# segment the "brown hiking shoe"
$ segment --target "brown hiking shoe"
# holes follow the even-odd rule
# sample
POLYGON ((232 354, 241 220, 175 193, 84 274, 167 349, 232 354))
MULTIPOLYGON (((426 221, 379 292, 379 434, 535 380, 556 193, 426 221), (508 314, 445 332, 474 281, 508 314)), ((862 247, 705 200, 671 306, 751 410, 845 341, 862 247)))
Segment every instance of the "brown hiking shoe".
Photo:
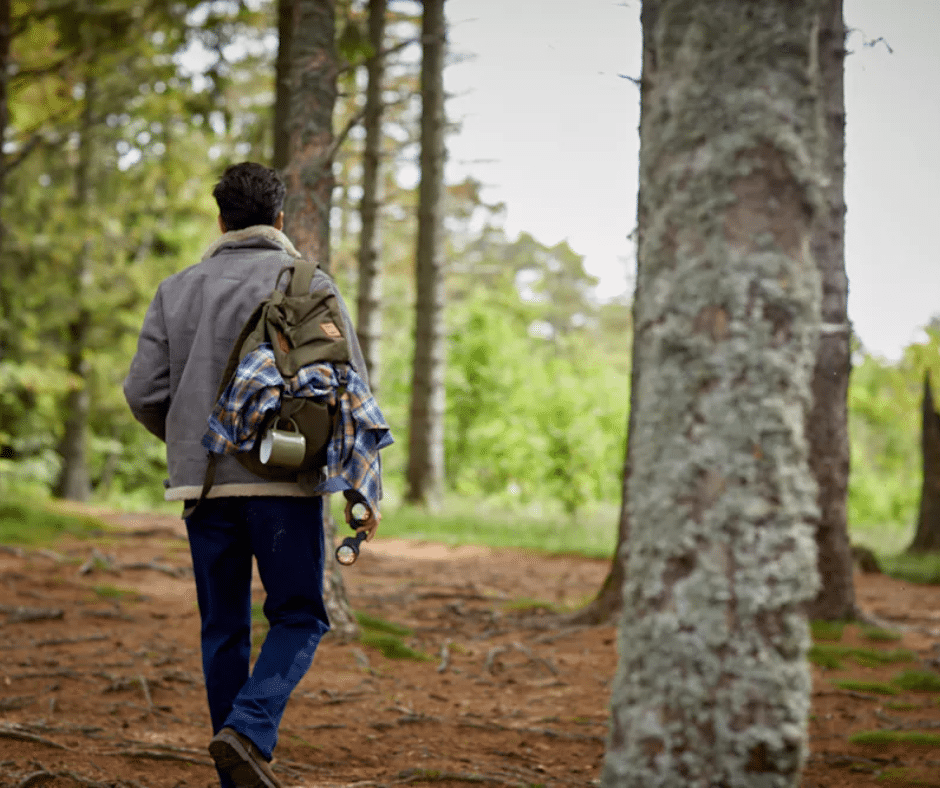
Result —
POLYGON ((284 788, 276 778, 267 762, 251 740, 226 726, 210 742, 208 749, 218 768, 229 775, 238 788, 284 788))

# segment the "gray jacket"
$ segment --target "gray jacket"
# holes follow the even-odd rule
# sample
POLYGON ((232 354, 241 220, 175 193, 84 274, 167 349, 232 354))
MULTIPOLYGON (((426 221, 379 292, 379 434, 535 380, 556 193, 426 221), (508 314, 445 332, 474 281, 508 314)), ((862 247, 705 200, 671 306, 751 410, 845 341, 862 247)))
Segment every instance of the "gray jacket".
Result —
MULTIPOLYGON (((245 322, 261 300, 273 290, 279 270, 301 256, 287 237, 272 226, 257 226, 223 234, 205 253, 201 262, 167 278, 161 283, 144 319, 136 352, 124 385, 125 397, 136 419, 166 444, 169 477, 165 497, 168 501, 198 498, 203 485, 208 455, 201 443, 229 354, 245 322)), ((218 464, 211 496, 306 496, 295 483, 271 482, 251 474, 233 458, 225 455, 218 464)), ((343 314, 354 369, 369 385, 362 353, 346 307, 332 279, 318 269, 310 289, 329 289, 337 295, 343 314)))

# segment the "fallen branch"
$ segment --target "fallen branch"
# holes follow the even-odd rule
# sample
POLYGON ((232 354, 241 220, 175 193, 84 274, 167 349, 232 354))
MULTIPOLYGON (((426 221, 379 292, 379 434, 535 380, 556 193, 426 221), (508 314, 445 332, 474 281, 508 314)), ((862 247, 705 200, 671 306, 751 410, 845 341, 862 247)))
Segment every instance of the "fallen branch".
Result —
POLYGON ((33 608, 22 606, 0 606, 0 612, 8 614, 7 623, 10 624, 54 620, 61 620, 64 616, 64 610, 57 608, 33 608))
POLYGON ((93 634, 93 635, 73 637, 63 637, 49 638, 35 642, 33 645, 37 647, 48 646, 52 646, 109 640, 110 635, 104 634, 93 634))
POLYGON ((31 695, 23 695, 21 696, 12 696, 5 698, 0 698, 0 710, 2 712, 20 709, 33 704, 35 701, 35 696, 31 695))
POLYGON ((0 724, 0 738, 6 738, 39 744, 57 749, 72 751, 72 748, 50 739, 26 732, 19 726, 15 724, 0 724))
POLYGON ((110 755, 116 754, 120 756, 155 760, 168 760, 200 765, 213 766, 214 762, 207 758, 200 758, 177 752, 160 750, 147 750, 125 749, 110 753, 104 753, 110 755))

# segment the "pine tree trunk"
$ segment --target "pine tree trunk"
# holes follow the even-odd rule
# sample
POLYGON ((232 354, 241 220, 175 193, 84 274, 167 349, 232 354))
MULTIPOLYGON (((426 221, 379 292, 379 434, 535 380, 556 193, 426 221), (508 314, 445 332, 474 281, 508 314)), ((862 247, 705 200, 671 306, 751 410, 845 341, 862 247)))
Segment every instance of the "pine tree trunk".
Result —
POLYGON ((330 273, 330 207, 334 181, 332 171, 333 114, 337 93, 337 65, 334 40, 335 32, 335 0, 294 0, 292 33, 290 37, 290 70, 289 153, 283 176, 288 190, 285 205, 285 230, 299 251, 309 259, 318 261, 322 270, 330 273))
MULTIPOLYGON (((288 160, 284 166, 287 195, 285 202, 285 230, 299 251, 307 258, 317 260, 322 269, 329 271, 330 249, 329 218, 333 182, 332 169, 332 118, 336 99, 335 0, 293 0, 290 31, 288 35, 290 60, 288 140, 288 160)), ((348 601, 342 577, 332 549, 335 540, 336 526, 329 512, 329 498, 324 499, 324 537, 325 543, 324 596, 333 634, 345 640, 358 634, 358 626, 348 601)))
POLYGON ((291 43, 295 22, 294 16, 295 0, 278 0, 278 51, 275 64, 275 101, 273 109, 273 159, 272 166, 282 172, 287 166, 290 156, 290 113, 292 88, 291 83, 291 43))
MULTIPOLYGON (((0 363, 8 359, 11 354, 10 343, 14 332, 10 318, 13 308, 12 292, 8 287, 8 278, 12 272, 8 271, 6 261, 8 257, 4 255, 5 245, 5 231, 2 208, 5 194, 7 162, 5 153, 0 145, 0 363)), ((8 71, 10 44, 11 0, 0 0, 0 140, 4 140, 9 118, 8 105, 8 71)), ((0 402, 0 458, 10 458, 14 455, 13 446, 6 442, 12 430, 12 415, 4 405, 0 402)))
POLYGON ((908 548, 908 552, 931 552, 940 551, 940 415, 936 412, 929 375, 925 375, 922 411, 922 456, 923 478, 918 520, 914 538, 908 548))
POLYGON ((445 276, 441 239, 443 218, 444 122, 443 66, 445 41, 444 0, 425 0, 423 7, 421 88, 422 102, 421 131, 421 173, 416 260, 416 322, 409 433, 406 500, 434 509, 439 507, 443 497, 444 449, 443 433, 445 401, 444 377, 446 357, 444 326, 445 276))
POLYGON ((384 106, 382 92, 384 73, 384 59, 381 54, 384 43, 386 0, 369 0, 369 42, 374 54, 367 63, 368 80, 364 120, 365 136, 363 158, 362 197, 360 207, 361 227, 359 245, 359 278, 357 320, 357 332, 369 374, 370 386, 374 394, 379 391, 381 381, 382 293, 381 231, 378 214, 381 203, 382 118, 384 106))
POLYGON ((817 502, 805 433, 820 311, 819 273, 810 251, 815 213, 822 204, 814 155, 821 118, 817 95, 817 3, 786 0, 645 0, 643 7, 644 58, 641 127, 638 287, 635 328, 638 377, 634 400, 627 496, 630 532, 610 732, 601 785, 636 788, 655 786, 796 788, 804 759, 811 684, 805 656, 809 643, 805 605, 818 591, 812 526, 817 502))
POLYGON ((845 31, 842 0, 824 0, 819 33, 819 50, 822 98, 825 112, 825 136, 821 147, 822 171, 826 173, 825 208, 818 217, 812 248, 820 272, 822 285, 821 330, 813 381, 813 405, 807 423, 811 470, 818 486, 819 516, 815 523, 819 573, 821 581, 820 592, 808 608, 811 619, 847 620, 857 617, 854 588, 853 563, 847 525, 847 500, 849 469, 849 454, 847 400, 851 366, 850 334, 847 310, 848 286, 844 258, 845 203, 844 196, 845 160, 845 120, 844 87, 845 31))
MULTIPOLYGON (((71 279, 72 293, 75 312, 68 324, 65 342, 66 370, 69 377, 69 387, 62 406, 64 416, 63 433, 58 448, 61 464, 58 478, 53 491, 56 496, 67 500, 86 501, 91 497, 91 484, 88 462, 88 429, 90 410, 88 363, 85 357, 92 320, 88 302, 88 285, 92 276, 91 267, 92 259, 90 241, 85 241, 78 253, 71 279)), ((96 92, 95 80, 89 77, 85 84, 84 102, 78 138, 78 154, 75 187, 74 208, 78 216, 90 216, 92 211, 91 168, 93 153, 92 127, 94 123, 93 105, 96 92)))

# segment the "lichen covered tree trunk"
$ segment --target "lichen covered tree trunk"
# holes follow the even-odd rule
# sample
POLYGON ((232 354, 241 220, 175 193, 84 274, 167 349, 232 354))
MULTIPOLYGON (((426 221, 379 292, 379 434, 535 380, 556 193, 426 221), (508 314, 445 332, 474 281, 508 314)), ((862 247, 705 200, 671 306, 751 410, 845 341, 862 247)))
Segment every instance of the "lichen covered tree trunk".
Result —
POLYGON ((805 604, 816 595, 818 582, 811 521, 816 511, 816 488, 809 470, 805 430, 820 311, 820 279, 811 251, 813 221, 821 199, 815 162, 819 128, 816 3, 787 0, 645 0, 642 11, 644 52, 641 128, 638 284, 635 349, 639 373, 634 398, 627 494, 630 530, 617 668, 612 695, 612 720, 602 778, 604 786, 794 788, 805 754, 810 692, 805 604))
POLYGON ((842 0, 824 0, 819 35, 821 94, 825 115, 825 134, 819 147, 822 171, 826 174, 823 210, 818 214, 812 247, 820 271, 822 287, 821 329, 812 386, 813 404, 807 423, 811 470, 819 488, 818 499, 819 515, 815 523, 821 588, 808 609, 811 619, 848 620, 858 616, 855 600, 852 557, 847 526, 847 498, 849 471, 849 455, 847 397, 851 365, 850 332, 847 310, 848 288, 844 257, 845 217, 844 181, 845 177, 845 119, 844 86, 845 32, 842 0))
POLYGON ((922 487, 917 524, 914 538, 908 548, 908 552, 923 552, 940 551, 940 414, 937 413, 928 373, 925 377, 922 405, 922 487))
POLYGON ((369 0, 369 43, 374 53, 367 63, 368 78, 364 121, 365 135, 363 157, 362 196, 360 204, 361 223, 358 258, 359 277, 357 319, 357 331, 367 368, 373 393, 379 392, 381 378, 382 290, 381 227, 379 219, 379 208, 381 204, 382 120, 384 105, 382 95, 384 72, 384 58, 381 53, 384 45, 386 0, 369 0))
POLYGON ((445 40, 444 0, 425 0, 423 7, 421 88, 422 104, 421 129, 421 171, 416 259, 415 352, 412 375, 406 500, 436 509, 441 503, 444 468, 444 446, 443 433, 445 402, 445 374, 446 353, 444 320, 445 274, 441 240, 443 218, 444 124, 443 72, 445 40))

